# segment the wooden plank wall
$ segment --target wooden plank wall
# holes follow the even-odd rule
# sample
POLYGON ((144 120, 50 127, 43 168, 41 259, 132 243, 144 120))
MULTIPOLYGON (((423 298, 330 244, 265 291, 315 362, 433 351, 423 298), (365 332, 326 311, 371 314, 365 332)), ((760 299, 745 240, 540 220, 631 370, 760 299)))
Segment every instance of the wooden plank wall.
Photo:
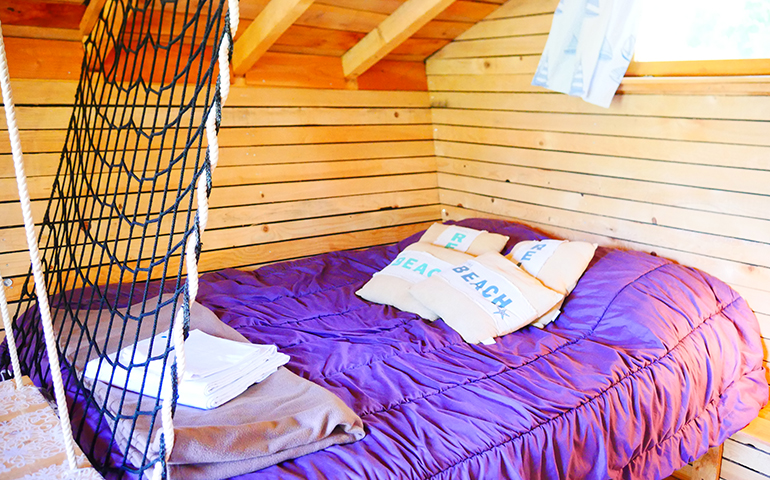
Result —
MULTIPOLYGON (((397 92, 234 87, 223 114, 223 125, 220 132, 221 160, 215 173, 209 225, 204 236, 204 251, 199 262, 202 272, 230 267, 253 268, 257 265, 330 251, 394 242, 440 219, 428 93, 424 92, 397 92)), ((35 218, 41 220, 63 143, 76 87, 75 82, 60 80, 13 80, 13 84, 35 218)), ((0 131, 0 272, 15 283, 6 292, 11 300, 18 298, 21 277, 27 273, 28 261, 7 130, 0 131)))
MULTIPOLYGON (((427 71, 435 131, 439 192, 445 220, 475 216, 494 216, 518 219, 562 237, 648 251, 712 273, 740 291, 757 315, 764 340, 766 363, 770 358, 770 201, 770 78, 737 78, 714 81, 626 79, 610 110, 592 106, 581 100, 530 86, 559 0, 511 0, 427 60, 427 71)), ((726 444, 723 477, 729 480, 770 479, 770 449, 755 450, 745 438, 735 438, 726 444)))

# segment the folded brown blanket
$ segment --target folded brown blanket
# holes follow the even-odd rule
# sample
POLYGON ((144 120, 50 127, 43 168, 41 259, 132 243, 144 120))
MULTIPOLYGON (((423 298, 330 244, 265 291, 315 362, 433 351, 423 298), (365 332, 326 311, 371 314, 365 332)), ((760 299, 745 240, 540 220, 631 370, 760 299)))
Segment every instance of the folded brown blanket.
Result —
MULTIPOLYGON (((254 471, 334 445, 356 441, 364 436, 363 424, 359 417, 337 397, 327 390, 290 372, 286 368, 281 368, 264 381, 251 387, 242 395, 215 409, 203 410, 181 406, 177 407, 174 422, 176 440, 170 460, 172 478, 197 479, 222 479, 254 471)), ((160 419, 158 415, 150 437, 150 416, 140 416, 134 428, 132 420, 117 421, 116 439, 121 446, 130 443, 129 461, 140 466, 148 438, 154 439, 149 451, 150 458, 157 456, 160 419)), ((121 413, 131 415, 136 409, 139 396, 127 391, 121 413)), ((112 389, 108 401, 109 411, 118 413, 122 391, 112 389)), ((94 393, 98 399, 104 398, 106 385, 98 381, 94 393)), ((154 407, 154 400, 145 397, 142 401, 142 410, 154 407)))
MULTIPOLYGON (((277 372, 258 384, 251 386, 244 394, 217 408, 208 411, 178 405, 174 418, 175 442, 169 463, 173 478, 216 480, 251 472, 334 445, 357 441, 365 436, 362 420, 335 395, 322 387, 298 376, 281 367, 277 372)), ((159 435, 161 420, 158 413, 154 418, 150 415, 140 415, 136 421, 124 418, 110 423, 122 451, 128 446, 128 460, 135 465, 142 465, 145 451, 150 459, 158 455, 159 435)), ((97 404, 106 405, 113 415, 133 416, 139 407, 144 411, 151 411, 157 400, 139 395, 96 381, 92 387, 97 404)), ((191 327, 212 335, 237 341, 248 342, 241 334, 218 319, 208 308, 196 303, 191 307, 191 327)), ((101 328, 96 337, 108 344, 108 353, 119 349, 114 337, 101 328)), ((159 329, 168 328, 172 312, 171 305, 160 310, 159 329)), ((98 312, 92 311, 84 321, 92 333, 96 330, 98 312)), ((82 351, 67 351, 67 358, 80 357, 79 367, 84 368, 82 351)), ((143 327, 137 335, 139 340, 153 335, 143 327)), ((138 332, 133 327, 129 338, 138 332)), ((148 478, 153 471, 149 470, 145 473, 148 478)))

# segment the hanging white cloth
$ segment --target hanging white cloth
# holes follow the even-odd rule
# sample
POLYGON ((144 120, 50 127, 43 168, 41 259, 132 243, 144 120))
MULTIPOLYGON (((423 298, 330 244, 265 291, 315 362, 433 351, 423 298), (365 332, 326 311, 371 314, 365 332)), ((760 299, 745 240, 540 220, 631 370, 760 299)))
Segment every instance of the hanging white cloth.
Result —
POLYGON ((607 108, 624 76, 632 57, 636 39, 636 29, 640 13, 641 2, 637 0, 561 0, 555 12, 550 33, 532 84, 582 98, 587 102, 607 108))

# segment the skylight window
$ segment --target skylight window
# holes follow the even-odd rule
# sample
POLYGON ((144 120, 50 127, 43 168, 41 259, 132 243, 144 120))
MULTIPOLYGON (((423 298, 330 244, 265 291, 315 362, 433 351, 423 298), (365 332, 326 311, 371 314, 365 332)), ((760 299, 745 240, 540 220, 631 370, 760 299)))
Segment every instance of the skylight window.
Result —
MULTIPOLYGON (((770 0, 644 0, 634 58, 635 62, 670 62, 693 61, 770 59, 770 7, 770 0)), ((770 60, 767 66, 770 73, 770 60)))

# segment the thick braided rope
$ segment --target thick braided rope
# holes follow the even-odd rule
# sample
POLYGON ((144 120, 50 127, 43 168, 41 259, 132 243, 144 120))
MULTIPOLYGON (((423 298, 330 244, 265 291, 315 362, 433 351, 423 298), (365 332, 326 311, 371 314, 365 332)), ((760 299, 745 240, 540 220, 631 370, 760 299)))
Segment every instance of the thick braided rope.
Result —
MULTIPOLYGON (((208 162, 204 165, 205 173, 199 176, 196 184, 197 198, 196 224, 192 234, 188 238, 185 249, 187 292, 171 326, 176 362, 177 382, 183 378, 186 365, 186 357, 184 345, 185 335, 185 317, 189 315, 190 306, 197 296, 198 286, 198 253, 201 247, 201 238, 207 224, 209 208, 208 204, 211 176, 218 163, 219 153, 218 136, 219 120, 221 116, 221 110, 229 94, 230 86, 230 68, 229 64, 232 39, 237 31, 239 20, 239 0, 228 0, 229 30, 227 26, 218 53, 219 74, 217 80, 220 94, 216 96, 206 119, 207 153, 208 162)), ((162 428, 160 435, 161 455, 165 455, 165 460, 157 463, 153 472, 153 480, 162 480, 166 464, 170 457, 175 441, 173 422, 174 401, 172 391, 177 390, 169 378, 164 383, 164 390, 161 410, 162 428)))
POLYGON ((54 386, 54 392, 63 435, 65 449, 70 467, 73 471, 77 468, 73 437, 62 379, 57 347, 55 342, 46 286, 35 232, 30 199, 25 175, 19 131, 17 126, 2 31, 0 26, 0 82, 16 175, 18 189, 24 222, 27 242, 31 260, 39 311, 41 316, 44 333, 47 354, 54 386))
POLYGON ((5 292, 5 288, 3 284, 3 278, 0 274, 0 312, 2 315, 4 328, 6 333, 6 339, 11 360, 12 366, 12 370, 14 377, 16 388, 21 389, 23 385, 21 371, 15 339, 14 333, 12 327, 12 323, 8 308, 5 292))

